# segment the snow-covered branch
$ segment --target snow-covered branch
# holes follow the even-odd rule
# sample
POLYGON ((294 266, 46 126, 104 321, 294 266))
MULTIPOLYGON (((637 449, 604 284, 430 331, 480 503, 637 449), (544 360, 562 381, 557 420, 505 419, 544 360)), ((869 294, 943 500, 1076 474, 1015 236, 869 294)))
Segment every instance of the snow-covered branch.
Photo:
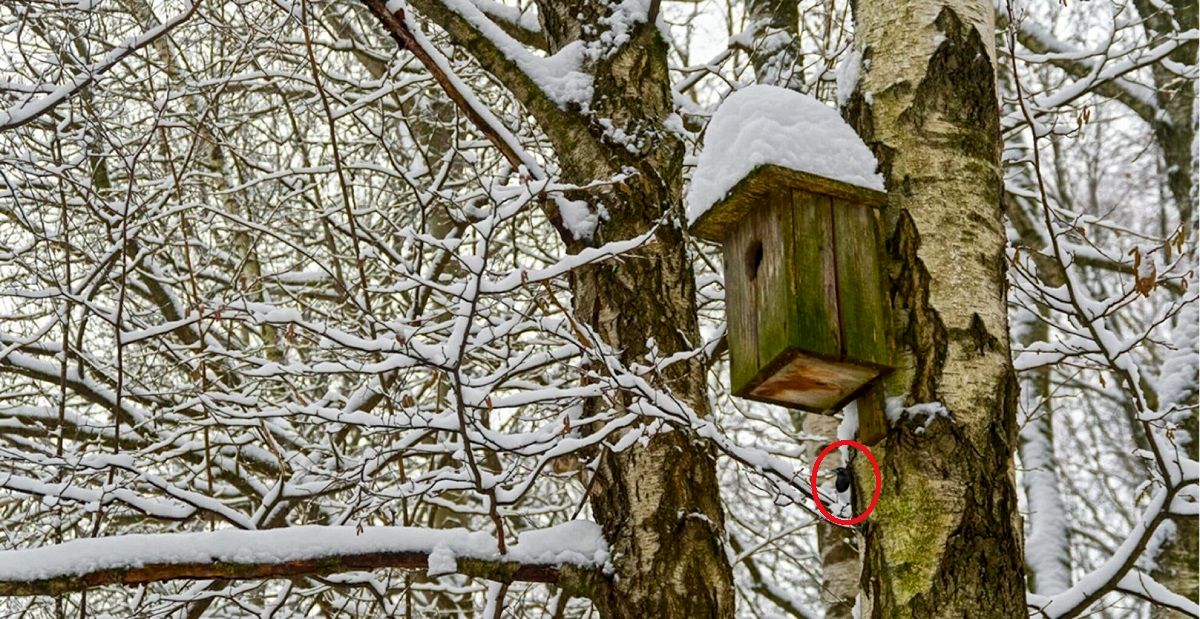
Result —
POLYGON ((410 527, 301 526, 282 529, 253 531, 223 530, 210 532, 128 535, 81 540, 23 550, 0 551, 0 596, 56 595, 111 584, 135 585, 182 579, 257 580, 273 578, 313 577, 346 572, 391 568, 426 571, 430 576, 460 574, 501 582, 516 581, 554 583, 568 591, 591 590, 604 584, 603 570, 608 558, 608 549, 595 524, 577 520, 550 528, 523 532, 507 554, 498 553, 490 534, 459 529, 426 529, 410 527))

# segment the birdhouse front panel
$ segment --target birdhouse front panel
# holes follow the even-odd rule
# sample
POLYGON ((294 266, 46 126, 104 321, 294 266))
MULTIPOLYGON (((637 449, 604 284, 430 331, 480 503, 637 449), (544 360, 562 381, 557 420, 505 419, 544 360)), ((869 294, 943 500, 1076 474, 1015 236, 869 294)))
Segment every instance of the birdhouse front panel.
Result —
POLYGON ((743 204, 727 206, 738 215, 726 220, 723 241, 732 390, 737 396, 819 412, 833 412, 859 395, 890 368, 886 332, 888 299, 883 288, 876 210, 850 196, 837 197, 811 190, 794 175, 780 173, 757 185, 758 190, 735 196, 743 204))

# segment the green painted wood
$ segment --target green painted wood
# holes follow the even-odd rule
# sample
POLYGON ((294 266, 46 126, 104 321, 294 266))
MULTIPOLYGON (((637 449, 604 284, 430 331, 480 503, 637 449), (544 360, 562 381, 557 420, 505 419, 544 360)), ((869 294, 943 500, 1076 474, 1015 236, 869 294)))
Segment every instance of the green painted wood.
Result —
POLYGON ((836 240, 837 285, 844 354, 847 359, 885 366, 890 365, 889 344, 887 336, 888 300, 884 290, 879 252, 879 236, 876 211, 863 206, 834 199, 834 232, 836 240))
POLYGON ((791 193, 793 209, 792 236, 792 303, 795 328, 795 344, 798 349, 813 354, 830 358, 841 358, 841 352, 832 204, 828 196, 795 189, 791 193))
POLYGON ((730 356, 730 380, 732 392, 740 395, 759 370, 757 347, 757 313, 754 289, 750 282, 745 257, 756 239, 751 219, 748 218, 733 225, 724 247, 724 263, 727 327, 727 340, 730 356))
POLYGON ((769 193, 761 206, 750 214, 753 227, 763 250, 761 263, 753 280, 758 312, 758 360, 760 368, 768 367, 780 354, 795 344, 796 318, 792 302, 796 291, 791 276, 794 267, 787 252, 791 247, 792 214, 790 192, 784 186, 769 193))
POLYGON ((858 440, 867 446, 873 446, 882 440, 887 434, 886 404, 885 393, 881 383, 876 383, 857 400, 858 420, 858 440))

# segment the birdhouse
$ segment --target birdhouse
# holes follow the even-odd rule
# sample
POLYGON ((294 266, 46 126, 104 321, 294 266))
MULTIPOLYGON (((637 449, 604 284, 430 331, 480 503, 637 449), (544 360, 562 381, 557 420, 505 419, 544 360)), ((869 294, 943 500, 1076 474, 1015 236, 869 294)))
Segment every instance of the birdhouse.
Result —
POLYGON ((723 244, 731 389, 739 397, 821 413, 833 413, 861 395, 892 368, 887 337, 889 299, 885 292, 881 262, 878 208, 885 203, 885 193, 773 164, 755 166, 727 194, 696 219, 691 228, 693 235, 723 244))

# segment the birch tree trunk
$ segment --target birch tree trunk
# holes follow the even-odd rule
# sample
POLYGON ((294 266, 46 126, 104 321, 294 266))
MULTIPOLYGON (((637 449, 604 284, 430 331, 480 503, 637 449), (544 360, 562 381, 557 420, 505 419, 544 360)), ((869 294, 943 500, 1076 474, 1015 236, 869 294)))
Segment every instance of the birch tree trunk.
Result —
MULTIPOLYGON (((861 544, 852 530, 823 521, 817 524, 817 537, 821 563, 821 600, 824 607, 826 619, 851 619, 859 587, 860 565, 859 548, 861 544)), ((803 421, 804 433, 822 437, 827 443, 836 440, 839 420, 834 417, 816 414, 805 414, 803 421)), ((827 471, 844 464, 840 454, 836 451, 828 455, 822 466, 827 471)), ((806 452, 811 461, 816 459, 823 445, 810 445, 806 452)))
MULTIPOLYGON (((1022 550, 1014 478, 1016 384, 1009 354, 1005 290, 1005 254, 993 8, 991 3, 973 0, 931 3, 908 0, 857 3, 855 44, 865 58, 861 81, 846 112, 879 160, 890 192, 886 214, 899 369, 888 384, 890 395, 904 394, 906 405, 929 403, 893 423, 888 437, 874 448, 883 476, 882 499, 864 530, 863 617, 1025 616, 1022 550), (921 415, 932 410, 949 414, 921 415)), ((873 479, 867 464, 861 459, 855 464, 859 495, 872 491, 860 482, 873 479)))
MULTIPOLYGON (((617 574, 607 596, 593 599, 605 616, 616 618, 730 618, 734 608, 732 573, 725 552, 724 525, 713 451, 676 431, 655 436, 645 445, 603 454, 591 490, 591 506, 610 543, 617 574)), ((602 207, 607 217, 590 240, 578 240, 572 249, 640 236, 665 217, 684 222, 682 199, 683 144, 662 126, 673 111, 667 67, 668 47, 651 17, 632 26, 629 42, 595 68, 594 114, 629 136, 622 141, 604 137, 603 128, 594 125, 600 148, 560 153, 565 180, 581 184, 610 177, 623 169, 638 171, 628 181, 588 197, 594 207, 602 207)), ((695 280, 681 225, 659 225, 654 241, 631 258, 576 270, 573 285, 575 319, 591 328, 628 363, 647 363, 654 345, 657 359, 699 346, 695 280)), ((552 52, 594 30, 609 8, 600 3, 577 0, 539 3, 540 15, 552 52)), ((703 365, 694 358, 671 365, 652 381, 704 415, 708 409, 703 365)))

